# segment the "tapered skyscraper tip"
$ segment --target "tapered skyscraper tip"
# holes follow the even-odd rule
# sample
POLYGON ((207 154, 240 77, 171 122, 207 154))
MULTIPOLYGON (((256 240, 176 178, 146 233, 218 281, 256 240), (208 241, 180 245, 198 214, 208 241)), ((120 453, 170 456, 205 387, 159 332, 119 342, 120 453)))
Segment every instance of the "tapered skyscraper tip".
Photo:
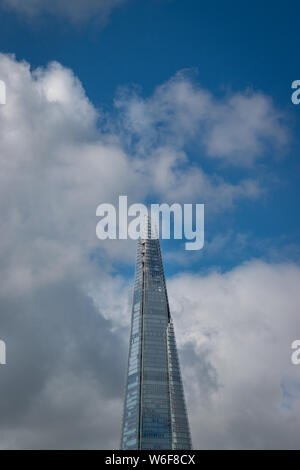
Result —
POLYGON ((158 236, 158 232, 156 220, 155 220, 150 216, 152 215, 145 215, 142 230, 142 239, 145 240, 150 239, 154 240, 159 238, 158 236))
POLYGON ((159 242, 157 237, 152 237, 153 231, 153 222, 148 216, 145 221, 142 239, 138 244, 137 249, 136 269, 131 320, 131 327, 124 400, 121 441, 121 448, 129 450, 140 449, 192 449, 191 439, 178 358, 173 325, 171 318, 159 242))

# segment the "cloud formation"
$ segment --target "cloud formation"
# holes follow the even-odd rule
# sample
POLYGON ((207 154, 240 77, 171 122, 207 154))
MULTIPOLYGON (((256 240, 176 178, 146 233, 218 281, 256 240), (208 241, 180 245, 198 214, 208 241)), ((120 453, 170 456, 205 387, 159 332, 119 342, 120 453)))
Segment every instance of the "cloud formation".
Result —
POLYGON ((271 264, 258 261, 253 261, 223 274, 215 272, 205 276, 191 275, 180 275, 168 282, 170 305, 175 320, 177 340, 181 348, 183 363, 183 370, 188 398, 195 448, 254 449, 299 448, 300 414, 300 391, 299 368, 291 364, 291 344, 300 332, 299 299, 300 266, 291 264, 271 264))
POLYGON ((159 145, 170 145, 182 149, 194 143, 202 155, 239 166, 247 166, 262 158, 271 150, 281 148, 288 142, 288 134, 284 114, 275 107, 271 99, 263 93, 247 90, 237 93, 229 93, 219 97, 213 96, 209 91, 202 88, 192 79, 190 71, 181 71, 165 83, 157 87, 153 95, 145 99, 136 92, 125 89, 121 90, 116 102, 117 107, 123 112, 123 124, 126 128, 137 140, 137 148, 141 151, 147 152, 151 147, 159 145))
MULTIPOLYGON (((71 276, 88 268, 88 253, 100 246, 95 235, 96 218, 95 213, 97 205, 102 202, 116 203, 120 194, 127 194, 131 202, 143 202, 146 197, 155 197, 162 201, 188 202, 196 200, 210 204, 210 212, 228 208, 241 199, 257 199, 262 193, 260 183, 254 179, 246 178, 234 183, 225 180, 219 175, 205 173, 199 164, 190 161, 186 152, 173 145, 153 145, 146 156, 139 151, 129 150, 124 142, 122 133, 116 124, 110 132, 104 132, 104 122, 100 113, 87 98, 80 82, 70 70, 55 62, 33 71, 26 62, 17 62, 14 57, 1 54, 0 59, 0 74, 7 84, 7 104, 1 108, 0 120, 1 166, 0 210, 4 228, 1 239, 0 248, 4 281, 0 288, 5 292, 19 292, 32 289, 36 283, 41 284, 71 276)), ((107 243, 102 248, 113 256, 127 257, 133 251, 124 250, 123 244, 107 243)))
POLYGON ((49 14, 57 16, 70 21, 73 23, 79 23, 87 21, 93 18, 103 23, 106 22, 112 11, 114 9, 126 1, 126 0, 54 0, 0 0, 0 4, 7 8, 14 10, 19 13, 31 18, 44 14, 49 14))
POLYGON ((1 318, 1 336, 5 337, 8 351, 8 361, 6 366, 1 368, 1 400, 0 449, 48 449, 105 448, 118 447, 118 435, 120 427, 121 403, 127 346, 122 335, 111 332, 111 323, 105 320, 90 298, 71 280, 62 282, 52 283, 26 295, 5 298, 1 296, 0 300, 1 318))
MULTIPOLYGON (((118 447, 118 441, 131 292, 127 278, 115 275, 114 262, 129 261, 133 266, 135 246, 132 242, 100 244, 95 235, 97 205, 102 202, 116 203, 120 194, 128 194, 129 203, 155 199, 177 202, 208 202, 212 211, 231 209, 237 201, 245 199, 255 200, 262 196, 260 182, 253 177, 241 178, 234 182, 217 171, 208 173, 202 168, 202 159, 190 160, 188 146, 198 140, 206 151, 204 158, 211 158, 203 131, 206 112, 202 109, 206 99, 211 112, 225 106, 234 122, 237 106, 219 102, 182 75, 173 79, 147 99, 118 95, 115 112, 107 117, 90 102, 79 80, 72 71, 55 62, 33 71, 27 62, 19 62, 12 56, 0 54, 0 75, 7 85, 7 104, 0 109, 0 214, 2 225, 0 244, 0 282, 1 338, 7 342, 7 366, 1 370, 1 382, 4 398, 1 402, 1 448, 91 448, 118 447), (135 117, 137 101, 143 110, 135 117), (193 108, 198 98, 199 110, 193 108)), ((298 299, 293 282, 299 278, 296 267, 258 265, 223 275, 216 274, 206 278, 183 278, 170 282, 170 292, 181 350, 187 364, 184 368, 187 381, 194 373, 198 380, 189 388, 189 404, 200 401, 199 413, 192 425, 195 446, 255 446, 249 432, 242 438, 235 432, 242 417, 230 403, 230 390, 238 401, 238 395, 249 382, 236 358, 236 338, 249 334, 247 355, 253 354, 251 339, 255 335, 252 329, 266 326, 281 345, 277 352, 278 372, 270 378, 270 388, 278 380, 293 396, 293 406, 297 409, 297 390, 290 385, 294 375, 282 378, 280 356, 284 348, 289 348, 279 307, 290 317, 295 331, 297 326, 290 298, 298 299), (233 426, 232 442, 228 442, 225 435, 216 430, 220 411, 222 427, 233 426), (261 296, 267 313, 261 317, 254 308, 253 300, 261 296), (204 413, 208 433, 203 438, 204 428, 199 427, 204 413), (206 416, 203 404, 206 399, 213 416, 206 416), (274 307, 273 330, 271 325, 269 303, 274 307), (195 321, 194 334, 184 321, 195 321), (225 319, 233 326, 231 338, 225 319), (227 388, 223 397, 219 388, 225 384, 227 388), (212 349, 222 336, 213 356, 212 349), (281 277, 284 289, 278 284, 281 277), (246 295, 248 287, 252 298, 246 295)), ((258 135, 268 139, 273 129, 268 113, 263 113, 267 121, 258 135)), ((254 398, 249 430, 263 426, 255 412, 254 398)), ((271 418, 267 402, 266 413, 261 415, 269 423, 279 423, 278 414, 271 418)), ((233 134, 231 145, 234 159, 239 154, 240 144, 236 145, 233 134)), ((290 424, 285 417, 283 431, 295 430, 299 423, 290 424)), ((279 429, 276 439, 285 445, 286 439, 279 429)), ((265 107, 251 95, 249 104, 265 107)), ((254 396, 260 397, 258 384, 252 388, 254 396)), ((256 359, 249 363, 256 377, 256 359)), ((257 150, 253 151, 247 163, 258 157, 257 150)), ((285 135, 284 127, 277 127, 278 135, 285 135)), ((252 139, 248 123, 243 130, 252 139)), ((212 125, 208 112, 208 129, 212 125)), ((274 404, 280 394, 277 389, 274 404)))

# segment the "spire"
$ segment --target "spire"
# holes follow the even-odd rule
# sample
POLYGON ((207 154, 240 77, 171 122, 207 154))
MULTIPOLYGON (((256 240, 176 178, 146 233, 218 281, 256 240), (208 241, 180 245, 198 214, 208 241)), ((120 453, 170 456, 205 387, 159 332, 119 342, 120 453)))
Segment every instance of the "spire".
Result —
POLYGON ((143 226, 141 231, 142 233, 142 238, 143 240, 150 239, 155 240, 153 239, 158 239, 158 232, 157 228, 156 223, 149 215, 145 215, 144 217, 144 221, 143 226))
POLYGON ((125 385, 121 445, 121 449, 191 449, 191 440, 181 378, 173 325, 170 313, 165 279, 159 241, 152 220, 147 216, 142 233, 142 238, 138 241, 131 321, 128 360, 125 385))

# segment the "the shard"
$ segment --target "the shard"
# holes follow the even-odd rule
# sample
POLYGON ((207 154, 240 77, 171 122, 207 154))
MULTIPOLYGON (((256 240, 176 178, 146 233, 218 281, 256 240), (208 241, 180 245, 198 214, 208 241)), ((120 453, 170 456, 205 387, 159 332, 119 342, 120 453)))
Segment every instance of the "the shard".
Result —
POLYGON ((151 232, 151 224, 148 219, 143 238, 138 241, 131 319, 131 325, 127 368, 125 384, 121 438, 121 449, 127 450, 142 449, 191 449, 192 445, 181 377, 172 319, 170 313, 159 241, 151 232))

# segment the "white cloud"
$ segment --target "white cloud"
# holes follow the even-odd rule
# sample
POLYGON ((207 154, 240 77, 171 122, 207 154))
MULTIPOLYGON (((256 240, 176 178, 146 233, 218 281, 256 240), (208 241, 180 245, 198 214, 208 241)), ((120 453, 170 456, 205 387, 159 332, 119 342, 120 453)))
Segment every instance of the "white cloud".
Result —
POLYGON ((203 277, 196 275, 181 275, 168 282, 171 311, 175 319, 176 334, 184 363, 183 367, 195 448, 298 448, 300 427, 300 389, 299 368, 291 364, 291 342, 300 336, 299 294, 300 267, 292 264, 270 264, 254 261, 223 274, 215 272, 203 277))
POLYGON ((114 9, 126 1, 127 0, 44 0, 0 0, 0 5, 16 11, 29 17, 35 17, 44 13, 58 16, 69 20, 73 23, 79 23, 95 18, 103 23, 107 20, 113 9, 114 9))
POLYGON ((126 155, 114 136, 104 136, 98 128, 98 112, 88 100, 80 83, 70 70, 52 62, 46 69, 38 69, 32 72, 27 62, 19 63, 11 56, 0 55, 0 73, 7 83, 8 95, 7 105, 1 108, 0 119, 1 164, 0 211, 4 227, 0 244, 4 282, 1 287, 2 292, 25 290, 41 283, 64 278, 68 275, 88 269, 88 254, 92 249, 101 248, 95 234, 96 221, 96 208, 100 202, 116 202, 120 193, 127 194, 136 200, 143 199, 149 188, 149 178, 145 187, 135 160, 126 155))
POLYGON ((137 150, 142 153, 148 152, 150 147, 163 145, 174 146, 180 149, 192 144, 196 145, 200 153, 209 157, 223 160, 228 163, 240 166, 250 165, 256 160, 263 157, 272 149, 281 149, 288 141, 288 134, 284 122, 285 115, 276 108, 270 98, 262 93, 249 90, 243 92, 228 94, 220 98, 215 97, 208 91, 195 84, 191 79, 187 71, 181 71, 164 84, 157 87, 152 96, 144 99, 135 92, 124 89, 120 91, 116 105, 123 113, 124 124, 129 132, 138 139, 137 150))
POLYGON ((260 197, 264 191, 260 184, 260 182, 252 179, 241 179, 238 184, 232 184, 221 177, 213 174, 211 175, 206 174, 198 164, 189 162, 187 155, 184 151, 180 150, 173 146, 165 146, 163 147, 158 147, 150 154, 148 159, 142 161, 143 166, 141 170, 143 172, 145 181, 151 174, 152 191, 156 192, 162 198, 172 201, 184 201, 197 200, 205 203, 209 203, 211 212, 219 211, 233 206, 236 201, 244 198, 249 199, 256 199, 260 197))
POLYGON ((118 331, 123 328, 129 328, 132 296, 133 282, 132 280, 125 279, 119 275, 103 275, 100 280, 90 281, 86 288, 86 290, 92 299, 97 309, 102 312, 103 317, 112 323, 112 331, 118 331))
MULTIPOLYGON (((7 104, 1 108, 0 119, 1 164, 0 211, 4 227, 0 244, 0 252, 3 258, 4 281, 1 286, 2 291, 20 291, 33 288, 35 284, 51 281, 88 268, 87 256, 90 251, 100 246, 95 236, 96 217, 95 210, 100 202, 116 203, 120 194, 127 194, 131 202, 143 202, 147 196, 157 197, 162 201, 196 201, 210 203, 210 212, 230 207, 240 198, 257 198, 262 194, 258 181, 245 179, 233 184, 218 177, 205 174, 199 165, 190 163, 187 154, 173 146, 153 146, 146 158, 136 153, 131 154, 125 150, 120 136, 114 131, 109 134, 101 132, 101 114, 87 98, 80 82, 70 70, 55 62, 32 71, 26 62, 17 62, 14 57, 1 54, 0 59, 0 75, 7 85, 7 104)), ((113 256, 117 255, 126 259, 133 252, 124 248, 124 244, 104 243, 101 247, 113 256)))
POLYGON ((268 146, 275 150, 279 148, 282 150, 288 139, 287 130, 282 123, 285 115, 276 109, 269 97, 261 93, 256 93, 247 91, 243 94, 241 93, 231 96, 213 110, 212 123, 205 140, 206 140, 207 152, 209 156, 228 160, 231 163, 240 165, 244 163, 248 164, 252 163, 257 159, 263 157, 268 150, 268 146))

